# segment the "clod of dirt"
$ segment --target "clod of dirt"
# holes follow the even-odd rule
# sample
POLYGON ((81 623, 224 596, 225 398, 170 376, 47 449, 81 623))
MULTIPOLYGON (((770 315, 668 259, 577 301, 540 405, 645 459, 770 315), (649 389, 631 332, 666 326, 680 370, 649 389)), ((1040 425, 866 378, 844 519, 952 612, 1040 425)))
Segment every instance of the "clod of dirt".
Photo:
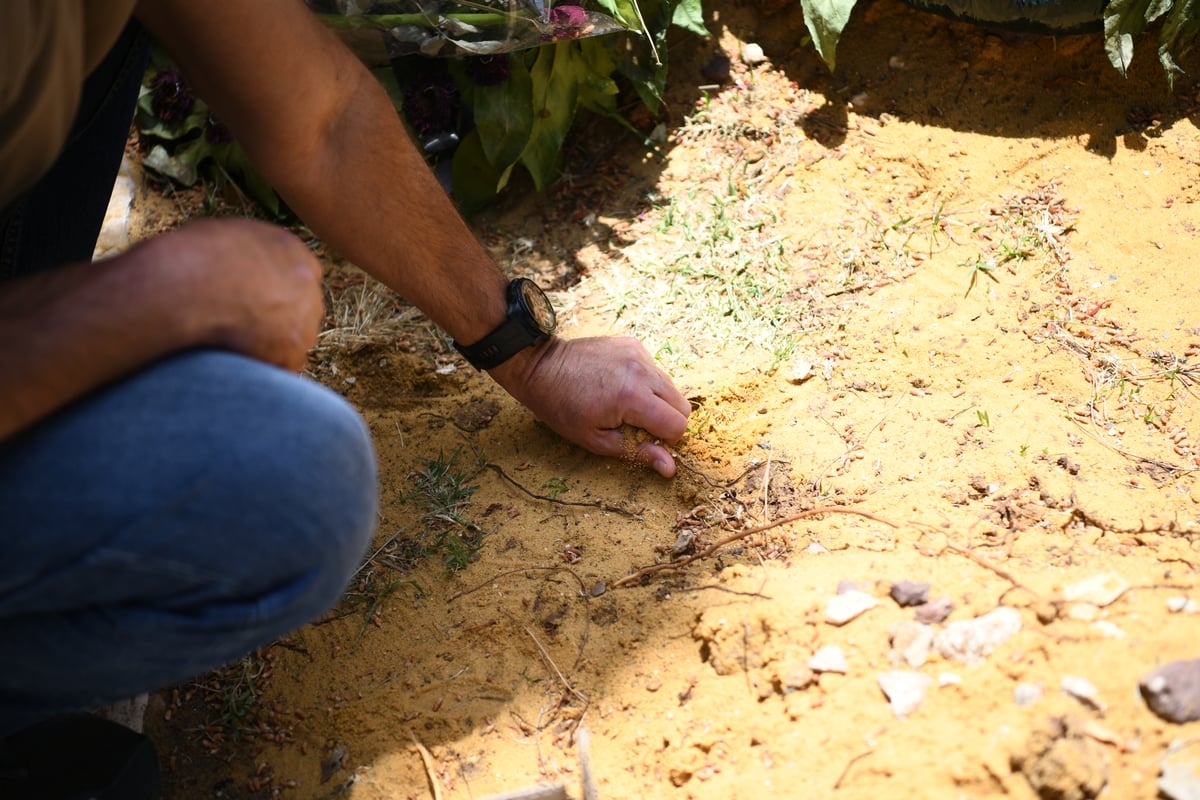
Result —
POLYGON ((1011 766, 1023 774, 1039 797, 1045 800, 1089 800, 1098 796, 1108 781, 1103 755, 1095 744, 1074 730, 1078 727, 1072 719, 1052 718, 1048 724, 1030 734, 1024 750, 1011 756, 1011 766))
POLYGON ((488 426, 500 410, 497 402, 489 398, 483 398, 470 401, 462 405, 454 414, 454 422, 460 429, 469 432, 475 432, 488 426))
POLYGON ((1149 708, 1158 716, 1170 722, 1183 723, 1200 720, 1200 658, 1169 663, 1145 675, 1139 682, 1139 689, 1149 708))

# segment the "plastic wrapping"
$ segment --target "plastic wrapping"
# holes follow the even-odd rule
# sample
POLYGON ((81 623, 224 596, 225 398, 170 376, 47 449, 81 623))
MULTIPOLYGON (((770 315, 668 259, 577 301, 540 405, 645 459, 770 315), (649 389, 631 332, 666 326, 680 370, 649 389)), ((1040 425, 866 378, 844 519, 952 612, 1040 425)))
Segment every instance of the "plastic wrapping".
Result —
POLYGON ((363 59, 380 61, 403 56, 455 57, 469 55, 490 55, 531 48, 557 41, 595 36, 625 30, 623 26, 610 16, 575 5, 559 5, 547 9, 540 0, 483 0, 404 0, 400 2, 380 2, 376 0, 306 0, 307 4, 327 26, 338 31, 350 47, 363 59))

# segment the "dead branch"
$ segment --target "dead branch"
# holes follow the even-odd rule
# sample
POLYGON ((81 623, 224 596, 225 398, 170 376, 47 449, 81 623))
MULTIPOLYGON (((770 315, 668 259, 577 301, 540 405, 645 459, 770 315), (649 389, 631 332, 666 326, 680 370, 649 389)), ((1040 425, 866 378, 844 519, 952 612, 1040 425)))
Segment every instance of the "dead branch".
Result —
POLYGON ((674 561, 646 566, 639 569, 635 572, 610 583, 610 588, 616 588, 640 581, 651 574, 668 570, 677 571, 695 561, 708 557, 726 545, 773 528, 807 518, 832 513, 850 514, 866 518, 893 528, 899 528, 896 524, 867 512, 845 507, 833 506, 826 506, 799 512, 769 523, 733 533, 709 545, 699 552, 674 561))

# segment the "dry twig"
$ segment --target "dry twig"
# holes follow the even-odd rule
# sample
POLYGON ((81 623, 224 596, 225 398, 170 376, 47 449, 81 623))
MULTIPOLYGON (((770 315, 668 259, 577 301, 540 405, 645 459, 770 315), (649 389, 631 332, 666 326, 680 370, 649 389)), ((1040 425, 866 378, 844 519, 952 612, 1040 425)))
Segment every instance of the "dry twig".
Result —
POLYGON ((850 514, 866 518, 893 528, 898 528, 896 524, 867 512, 839 506, 826 506, 799 512, 769 523, 733 533, 709 545, 699 552, 671 562, 649 565, 610 583, 610 588, 615 588, 637 582, 656 572, 681 569, 695 561, 709 556, 728 544, 765 531, 806 518, 832 513, 850 514))

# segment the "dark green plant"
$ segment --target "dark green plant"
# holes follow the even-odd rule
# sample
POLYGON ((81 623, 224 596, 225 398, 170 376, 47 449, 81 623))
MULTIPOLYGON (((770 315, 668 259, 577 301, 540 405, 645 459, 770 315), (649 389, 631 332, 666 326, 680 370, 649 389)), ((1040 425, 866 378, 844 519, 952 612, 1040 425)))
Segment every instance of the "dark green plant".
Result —
POLYGON ((171 60, 156 48, 144 77, 135 113, 135 124, 150 147, 142 164, 152 172, 184 186, 194 186, 202 177, 231 180, 276 218, 282 214, 282 205, 275 191, 250 163, 246 155, 225 126, 200 98, 195 95, 171 60))

